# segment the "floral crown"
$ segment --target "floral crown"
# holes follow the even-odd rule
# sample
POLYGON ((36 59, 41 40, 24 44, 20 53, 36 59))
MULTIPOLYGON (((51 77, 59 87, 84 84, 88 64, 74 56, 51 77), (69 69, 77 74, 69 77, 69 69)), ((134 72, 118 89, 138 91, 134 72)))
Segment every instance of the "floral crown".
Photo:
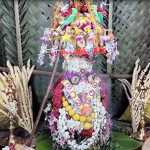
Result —
POLYGON ((107 5, 104 5, 103 3, 99 6, 91 4, 89 1, 85 2, 79 3, 79 1, 75 2, 70 1, 69 4, 67 4, 63 6, 57 7, 54 14, 56 17, 53 22, 53 27, 45 30, 44 35, 41 39, 42 43, 40 55, 39 59, 41 64, 43 63, 42 60, 44 56, 44 55, 48 53, 52 62, 52 65, 55 60, 57 55, 60 54, 63 56, 68 55, 84 56, 88 56, 92 57, 96 55, 101 54, 106 55, 109 63, 113 63, 113 62, 115 58, 119 53, 118 53, 116 40, 112 32, 112 30, 107 29, 108 15, 107 5))

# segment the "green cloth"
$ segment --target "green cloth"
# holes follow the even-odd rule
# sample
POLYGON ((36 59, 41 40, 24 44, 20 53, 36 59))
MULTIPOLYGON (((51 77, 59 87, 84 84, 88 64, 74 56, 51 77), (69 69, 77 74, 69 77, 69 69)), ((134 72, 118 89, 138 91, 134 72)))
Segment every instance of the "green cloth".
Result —
POLYGON ((52 146, 52 142, 49 136, 50 135, 44 134, 42 134, 38 136, 36 142, 36 150, 53 150, 52 146))
POLYGON ((104 18, 102 14, 98 12, 97 11, 97 6, 95 5, 91 6, 93 7, 94 14, 96 18, 96 20, 99 24, 103 25, 104 23, 104 18))

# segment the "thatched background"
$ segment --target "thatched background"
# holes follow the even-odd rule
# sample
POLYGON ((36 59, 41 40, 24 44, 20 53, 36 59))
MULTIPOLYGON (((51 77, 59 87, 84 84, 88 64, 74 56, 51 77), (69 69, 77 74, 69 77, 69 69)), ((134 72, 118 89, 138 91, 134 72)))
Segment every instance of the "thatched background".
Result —
MULTIPOLYGON (((135 62, 138 57, 141 59, 141 63, 143 67, 149 62, 150 62, 150 24, 149 26, 150 20, 150 1, 148 0, 114 0, 113 23, 113 25, 114 31, 118 39, 118 45, 120 54, 115 63, 113 66, 113 73, 130 74, 132 74, 135 62)), ((126 100, 124 93, 119 82, 115 80, 115 82, 113 79, 112 98, 114 103, 114 107, 116 107, 118 111, 113 114, 119 114, 123 111, 122 106, 126 106, 126 100)))
MULTIPOLYGON (((150 0, 114 0, 113 3, 114 3, 113 20, 113 27, 115 33, 118 38, 118 42, 120 54, 113 66, 112 72, 115 73, 126 74, 130 74, 132 73, 135 61, 139 56, 143 65, 144 66, 150 59, 150 25, 149 27, 150 19, 150 0)), ((49 5, 50 2, 54 3, 54 0, 19 0, 19 6, 21 33, 22 41, 23 63, 25 64, 30 57, 32 63, 36 65, 36 68, 39 68, 43 70, 52 70, 46 60, 45 66, 40 66, 36 63, 38 54, 40 49, 40 40, 39 40, 43 33, 45 27, 49 27, 52 14, 52 9, 49 5)), ((18 60, 16 44, 15 22, 14 11, 14 0, 0 0, 0 66, 5 66, 6 58, 10 60, 12 64, 19 64, 18 60)), ((120 84, 117 80, 112 80, 112 98, 113 104, 112 106, 114 111, 112 115, 117 116, 123 111, 122 104, 128 104, 120 84)), ((40 77, 34 76, 31 84, 33 84, 33 91, 35 98, 34 103, 40 102, 46 89, 47 85, 47 77, 40 77)), ((98 72, 106 72, 106 63, 104 57, 98 57, 96 67, 98 72)))

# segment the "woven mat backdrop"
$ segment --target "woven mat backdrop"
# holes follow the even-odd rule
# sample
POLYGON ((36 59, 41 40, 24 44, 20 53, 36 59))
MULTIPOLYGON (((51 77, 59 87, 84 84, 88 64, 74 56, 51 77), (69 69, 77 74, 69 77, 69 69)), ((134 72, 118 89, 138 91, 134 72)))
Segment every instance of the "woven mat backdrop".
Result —
MULTIPOLYGON (((144 66, 150 59, 150 24, 150 0, 113 0, 113 28, 118 40, 120 54, 112 67, 112 73, 119 73, 123 74, 132 73, 134 66, 135 61, 139 56, 141 59, 141 64, 144 66)), ((37 58, 40 48, 40 38, 43 34, 44 28, 49 26, 51 21, 52 9, 48 3, 53 3, 57 0, 19 0, 19 8, 21 28, 22 41, 23 55, 23 61, 25 64, 29 57, 34 65, 35 63, 37 68, 48 70, 51 69, 49 65, 48 61, 46 61, 45 65, 40 67, 36 65, 37 58)), ((6 58, 10 60, 12 64, 18 64, 17 58, 16 41, 14 15, 14 0, 0 0, 0 66, 5 66, 6 58)), ((122 113, 127 105, 127 101, 125 97, 124 92, 120 84, 117 80, 112 80, 112 100, 113 116, 117 116, 117 115, 122 113)), ((33 82, 34 91, 37 101, 41 101, 45 92, 48 82, 48 78, 42 77, 35 77, 33 82)), ((98 72, 106 73, 106 60, 102 57, 96 58, 96 63, 95 67, 98 72)))
POLYGON ((143 65, 147 63, 150 59, 150 8, 150 1, 148 0, 114 0, 113 24, 114 31, 117 37, 118 37, 118 41, 120 54, 113 68, 114 68, 114 72, 119 73, 129 73, 133 71, 134 63, 139 56, 141 60, 143 65))
MULTIPOLYGON (((113 73, 117 73, 126 74, 132 73, 134 66, 135 61, 138 57, 142 60, 141 61, 142 66, 145 66, 149 61, 150 63, 150 8, 150 1, 148 0, 114 0, 113 3, 113 28, 116 35, 118 39, 118 45, 120 53, 120 54, 115 62, 113 66, 113 73)), ((114 103, 114 115, 119 114, 121 114, 124 110, 126 106, 126 100, 123 89, 121 87, 120 83, 117 81, 112 81, 112 99, 114 103)))

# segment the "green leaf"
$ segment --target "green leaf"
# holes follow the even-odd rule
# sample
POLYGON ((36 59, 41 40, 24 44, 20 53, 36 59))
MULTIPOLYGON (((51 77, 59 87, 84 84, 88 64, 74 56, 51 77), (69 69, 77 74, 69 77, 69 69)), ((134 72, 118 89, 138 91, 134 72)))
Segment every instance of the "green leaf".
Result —
POLYGON ((37 139, 36 150, 53 150, 52 147, 52 142, 49 137, 49 136, 45 134, 42 134, 38 136, 37 139))
POLYGON ((141 147, 142 143, 131 138, 127 135, 126 135, 123 133, 117 132, 113 132, 112 135, 112 147, 116 150, 136 150, 136 149, 141 147))
POLYGON ((68 25, 74 21, 75 21, 78 11, 76 8, 72 8, 72 14, 68 17, 65 18, 62 24, 62 28, 64 28, 64 26, 68 25))

